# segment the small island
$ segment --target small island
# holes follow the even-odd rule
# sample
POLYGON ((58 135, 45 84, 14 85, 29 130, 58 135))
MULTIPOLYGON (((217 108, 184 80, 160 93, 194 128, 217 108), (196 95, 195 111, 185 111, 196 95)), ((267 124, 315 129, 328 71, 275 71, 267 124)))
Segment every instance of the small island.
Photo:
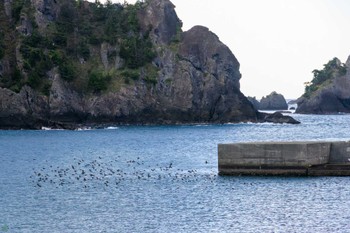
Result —
POLYGON ((288 105, 283 95, 273 91, 273 92, 266 96, 262 97, 263 98, 259 101, 255 98, 257 97, 248 97, 248 99, 253 105, 256 109, 263 110, 286 110, 288 109, 288 105))
POLYGON ((319 70, 316 69, 312 71, 314 77, 311 82, 305 83, 305 93, 298 100, 298 108, 296 109, 296 113, 307 114, 327 114, 350 113, 350 74, 349 70, 350 64, 350 56, 344 65, 338 58, 334 58, 324 65, 323 69, 319 70))

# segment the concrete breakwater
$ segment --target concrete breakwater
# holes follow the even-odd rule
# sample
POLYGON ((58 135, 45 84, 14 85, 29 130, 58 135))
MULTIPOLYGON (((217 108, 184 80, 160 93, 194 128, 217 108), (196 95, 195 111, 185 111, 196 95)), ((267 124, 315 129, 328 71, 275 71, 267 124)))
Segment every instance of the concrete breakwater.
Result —
POLYGON ((311 176, 350 176, 350 142, 341 141, 327 142, 323 141, 319 142, 315 141, 307 142, 254 142, 244 143, 218 144, 218 167, 220 175, 288 175, 311 176))

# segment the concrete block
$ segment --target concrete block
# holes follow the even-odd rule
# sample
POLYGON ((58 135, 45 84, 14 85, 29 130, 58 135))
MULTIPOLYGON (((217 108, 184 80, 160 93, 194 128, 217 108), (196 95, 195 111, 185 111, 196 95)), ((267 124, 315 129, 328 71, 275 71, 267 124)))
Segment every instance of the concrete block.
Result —
POLYGON ((245 143, 223 144, 218 144, 218 151, 219 171, 220 167, 241 166, 239 167, 252 166, 284 167, 305 167, 328 163, 329 158, 330 146, 330 142, 255 142, 251 143, 245 143))
POLYGON ((219 174, 224 175, 299 175, 320 176, 350 176, 350 142, 341 141, 339 142, 261 142, 245 143, 223 144, 218 144, 218 160, 219 174))
POLYGON ((329 163, 332 164, 350 164, 350 142, 347 142, 344 141, 340 142, 332 142, 331 145, 329 163))
POLYGON ((324 165, 309 167, 307 172, 309 176, 350 176, 350 164, 326 164, 324 165))
POLYGON ((220 175, 242 176, 276 176, 307 176, 308 169, 300 167, 301 168, 295 168, 291 167, 285 168, 276 168, 252 167, 248 168, 246 167, 236 168, 222 167, 219 172, 220 175))

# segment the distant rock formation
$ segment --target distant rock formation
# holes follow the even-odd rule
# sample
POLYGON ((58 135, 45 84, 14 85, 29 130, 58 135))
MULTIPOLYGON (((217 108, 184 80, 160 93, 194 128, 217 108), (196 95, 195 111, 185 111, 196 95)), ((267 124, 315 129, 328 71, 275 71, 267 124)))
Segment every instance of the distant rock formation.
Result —
POLYGON ((256 109, 260 109, 260 102, 255 98, 257 97, 252 97, 248 96, 247 99, 252 103, 255 108, 256 109))
POLYGON ((307 114, 325 114, 346 113, 350 113, 350 55, 347 60, 346 64, 342 64, 339 59, 335 58, 325 65, 323 70, 315 70, 314 73, 315 76, 312 82, 307 86, 306 91, 304 95, 298 99, 298 108, 296 109, 296 113, 307 114), (323 80, 319 81, 321 76, 323 80))
POLYGON ((260 100, 260 109, 263 110, 287 110, 288 108, 288 106, 284 97, 283 96, 283 95, 277 93, 277 92, 273 92, 260 100))
POLYGON ((297 99, 292 99, 294 100, 289 100, 287 104, 290 105, 298 104, 296 103, 298 102, 297 99))

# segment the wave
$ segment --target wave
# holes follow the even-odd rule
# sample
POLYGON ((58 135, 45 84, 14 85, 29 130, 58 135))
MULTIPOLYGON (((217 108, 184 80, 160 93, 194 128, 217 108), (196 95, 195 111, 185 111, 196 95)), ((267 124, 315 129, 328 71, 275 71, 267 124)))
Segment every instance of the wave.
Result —
POLYGON ((82 128, 77 128, 76 131, 85 131, 92 130, 92 128, 90 127, 80 127, 82 128))
POLYGON ((46 127, 42 126, 41 129, 41 130, 46 131, 59 130, 63 130, 65 129, 61 129, 46 127))
POLYGON ((103 129, 109 130, 112 130, 119 129, 119 127, 110 126, 103 129))

